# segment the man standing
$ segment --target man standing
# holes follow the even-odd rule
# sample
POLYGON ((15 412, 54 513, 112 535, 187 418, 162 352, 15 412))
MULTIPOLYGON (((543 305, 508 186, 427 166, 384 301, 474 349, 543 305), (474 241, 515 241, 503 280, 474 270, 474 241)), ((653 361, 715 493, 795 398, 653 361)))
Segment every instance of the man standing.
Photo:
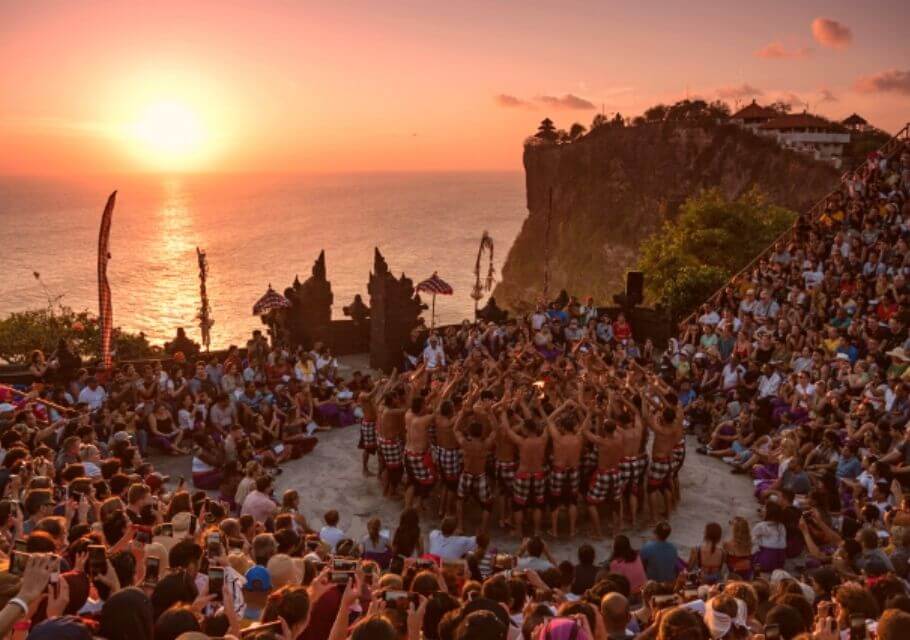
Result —
POLYGON ((454 437, 463 452, 464 458, 464 468, 460 475, 457 491, 457 532, 463 532, 464 528, 463 516, 465 499, 473 496, 478 502, 482 509, 482 518, 479 533, 486 533, 488 528, 493 499, 486 470, 488 454, 495 442, 498 433, 498 429, 491 431, 487 438, 483 437, 483 426, 480 422, 474 421, 469 424, 467 436, 463 435, 459 430, 453 432, 454 437))
POLYGON ((606 501, 611 501, 613 510, 614 535, 620 532, 622 524, 622 495, 623 485, 620 465, 623 455, 623 438, 614 421, 606 420, 603 425, 603 435, 596 435, 590 432, 585 432, 586 438, 596 446, 598 456, 597 467, 591 478, 587 497, 588 509, 594 530, 593 539, 602 539, 602 534, 598 509, 599 505, 606 501))
POLYGON ((423 362, 427 371, 431 372, 440 369, 446 368, 446 359, 444 351, 437 336, 433 333, 429 338, 428 343, 422 352, 423 362))
POLYGON ((383 494, 386 498, 395 496, 403 474, 403 448, 401 438, 405 428, 404 424, 405 411, 399 404, 398 394, 394 392, 388 392, 384 395, 383 404, 379 417, 378 433, 377 437, 381 470, 380 473, 383 486, 383 494))
POLYGON ((551 534, 553 538, 558 538, 558 518, 563 505, 567 508, 569 516, 569 536, 574 539, 577 521, 577 504, 580 481, 580 465, 584 439, 582 433, 585 427, 579 425, 578 419, 574 412, 575 400, 568 400, 551 414, 548 420, 547 430, 553 443, 553 466, 549 475, 549 495, 551 499, 551 534), (571 408, 573 412, 564 416, 561 414, 571 408))
POLYGON ((652 523, 658 517, 657 500, 659 494, 664 500, 664 517, 668 517, 674 505, 673 486, 673 450, 679 441, 683 431, 682 422, 683 412, 677 408, 665 405, 661 412, 657 415, 653 397, 654 388, 646 384, 643 405, 645 420, 650 430, 654 433, 647 487, 652 523))
POLYGON ((622 427, 620 431, 623 457, 620 463, 620 470, 623 489, 628 496, 630 523, 634 528, 637 524, 639 500, 641 499, 648 466, 648 455, 642 444, 646 443, 644 427, 638 407, 619 393, 617 398, 624 407, 624 411, 619 414, 619 423, 622 427))
POLYGON ((369 457, 376 453, 378 445, 376 428, 377 418, 376 400, 383 386, 377 383, 371 390, 361 390, 358 396, 358 402, 363 414, 361 418, 359 448, 363 450, 362 459, 362 469, 364 477, 370 475, 369 466, 369 457))
POLYGON ((420 510, 423 499, 431 493, 436 480, 436 472, 429 446, 429 428, 434 418, 434 414, 425 412, 425 397, 416 394, 411 401, 411 407, 405 416, 406 442, 404 456, 405 467, 408 478, 407 487, 405 493, 405 509, 412 508, 420 510))
POLYGON ((529 417, 523 421, 522 434, 516 433, 507 422, 505 426, 505 434, 517 446, 519 454, 519 464, 513 483, 513 492, 515 535, 520 537, 522 533, 524 509, 530 508, 532 512, 534 535, 539 536, 541 532, 542 508, 545 501, 547 482, 547 476, 545 464, 545 457, 548 440, 548 432, 529 417))

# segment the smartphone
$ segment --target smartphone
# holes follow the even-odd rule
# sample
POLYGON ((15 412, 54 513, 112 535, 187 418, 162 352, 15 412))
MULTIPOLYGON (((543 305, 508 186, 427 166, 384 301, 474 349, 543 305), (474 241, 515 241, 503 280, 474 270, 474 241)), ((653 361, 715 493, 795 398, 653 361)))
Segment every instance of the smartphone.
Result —
POLYGON ((305 543, 305 547, 308 552, 312 552, 316 551, 319 547, 320 543, 318 539, 308 539, 305 543))
POLYGON ((92 575, 104 575, 107 571, 107 561, 106 550, 103 545, 90 545, 87 547, 88 553, 88 562, 89 570, 92 575))
POLYGON ((274 445, 273 445, 272 449, 275 454, 276 455, 280 455, 284 452, 285 448, 283 444, 282 443, 278 443, 274 445))
POLYGON ((374 564, 367 564, 363 565, 363 573, 367 584, 372 586, 374 578, 374 564))
POLYGON ((189 525, 188 532, 190 535, 194 535, 196 531, 197 521, 197 515, 191 515, 189 525))
POLYGON ((8 572, 13 575, 22 576, 24 572, 26 564, 30 555, 28 553, 13 549, 10 554, 8 572))
POLYGON ((406 591, 398 590, 389 590, 384 592, 383 597, 385 602, 401 609, 407 609, 410 603, 414 602, 416 607, 418 600, 417 594, 410 593, 406 591))
POLYGON ((276 635, 281 636, 282 632, 281 620, 262 624, 256 626, 242 630, 240 636, 241 640, 249 640, 256 637, 261 633, 269 632, 276 635))
POLYGON ((222 592, 224 585, 224 571, 223 567, 210 566, 208 570, 208 593, 214 595, 214 599, 219 602, 222 598, 222 592))
POLYGON ((769 624, 765 626, 764 630, 765 640, 780 640, 780 632, 778 624, 769 624))
POLYGON ((140 526, 135 526, 135 531, 134 540, 144 545, 151 543, 151 532, 148 527, 140 526))
POLYGON ((432 568, 435 564, 434 560, 426 559, 417 559, 415 562, 415 566, 419 569, 425 569, 432 568))
POLYGON ((509 554, 496 554, 494 558, 494 567, 498 569, 507 569, 511 568, 513 563, 512 558, 509 554))
POLYGON ((333 558, 332 563, 331 577, 330 579, 332 583, 337 584, 346 585, 349 580, 353 577, 357 565, 356 561, 348 558, 333 558))
POLYGON ((867 630, 865 616, 852 616, 850 620, 850 634, 849 636, 850 640, 864 640, 867 636, 867 630))
POLYGON ((13 548, 17 551, 22 552, 26 552, 27 548, 27 541, 23 538, 19 538, 14 541, 13 548))
POLYGON ((657 595, 653 597, 655 608, 661 608, 678 604, 678 598, 674 593, 669 595, 657 595))
POLYGON ((173 523, 162 523, 159 528, 159 535, 166 537, 173 537, 173 523))
POLYGON ((145 584, 153 586, 159 581, 160 562, 158 558, 150 556, 146 558, 145 571, 145 584))
POLYGON ((221 538, 220 534, 214 533, 209 535, 206 540, 206 555, 210 558, 214 558, 220 556, 222 553, 221 538))

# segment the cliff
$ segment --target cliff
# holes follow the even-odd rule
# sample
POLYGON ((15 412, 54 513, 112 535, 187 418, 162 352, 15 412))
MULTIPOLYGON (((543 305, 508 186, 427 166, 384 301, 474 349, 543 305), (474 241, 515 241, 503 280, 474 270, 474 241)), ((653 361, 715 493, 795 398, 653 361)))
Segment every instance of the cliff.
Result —
POLYGON ((623 291, 626 271, 635 268, 639 243, 674 215, 688 196, 708 187, 718 187, 729 197, 735 197, 757 185, 775 203, 801 212, 834 187, 839 173, 832 168, 733 126, 675 126, 671 124, 650 124, 626 128, 600 127, 572 144, 526 146, 524 153, 528 215, 502 269, 502 281, 493 293, 499 302, 514 309, 525 309, 542 295, 548 216, 552 194, 549 240, 550 262, 550 298, 563 289, 577 296, 593 295, 599 304, 612 303, 611 295, 623 291))

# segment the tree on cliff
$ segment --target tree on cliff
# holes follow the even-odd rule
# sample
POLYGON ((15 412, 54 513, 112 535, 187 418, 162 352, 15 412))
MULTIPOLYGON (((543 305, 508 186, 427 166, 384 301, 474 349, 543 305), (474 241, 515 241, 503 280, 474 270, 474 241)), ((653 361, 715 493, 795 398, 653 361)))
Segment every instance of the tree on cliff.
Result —
POLYGON ((587 130, 585 126, 577 122, 572 124, 568 134, 571 141, 575 141, 581 137, 585 134, 587 130))
POLYGON ((710 189, 688 199, 675 219, 664 224, 663 228, 642 242, 639 266, 645 274, 649 294, 678 317, 690 312, 771 243, 785 229, 793 223, 797 214, 791 210, 771 204, 762 192, 753 190, 734 200, 728 200, 719 189, 710 189))
POLYGON ((537 131, 536 136, 538 138, 549 141, 555 141, 557 137, 554 124, 549 118, 545 118, 540 124, 537 131))

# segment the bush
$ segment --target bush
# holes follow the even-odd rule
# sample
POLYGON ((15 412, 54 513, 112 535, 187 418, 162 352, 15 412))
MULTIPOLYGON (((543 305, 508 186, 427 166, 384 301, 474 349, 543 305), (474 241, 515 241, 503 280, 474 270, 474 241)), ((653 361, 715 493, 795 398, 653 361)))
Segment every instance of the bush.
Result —
MULTIPOLYGON (((97 317, 85 310, 78 312, 61 305, 55 309, 51 307, 12 313, 0 322, 0 359, 12 364, 26 364, 33 349, 41 349, 47 356, 55 350, 60 338, 70 338, 77 352, 91 359, 100 357, 100 328, 97 317)), ((112 349, 117 359, 132 359, 153 356, 157 351, 142 334, 132 334, 113 328, 112 349)))
POLYGON ((691 311, 771 244, 776 237, 793 223, 797 216, 795 212, 769 203, 762 193, 754 189, 735 200, 729 200, 717 189, 711 189, 689 198, 681 208, 679 215, 642 243, 639 266, 646 273, 649 293, 675 316, 680 317, 691 311))

